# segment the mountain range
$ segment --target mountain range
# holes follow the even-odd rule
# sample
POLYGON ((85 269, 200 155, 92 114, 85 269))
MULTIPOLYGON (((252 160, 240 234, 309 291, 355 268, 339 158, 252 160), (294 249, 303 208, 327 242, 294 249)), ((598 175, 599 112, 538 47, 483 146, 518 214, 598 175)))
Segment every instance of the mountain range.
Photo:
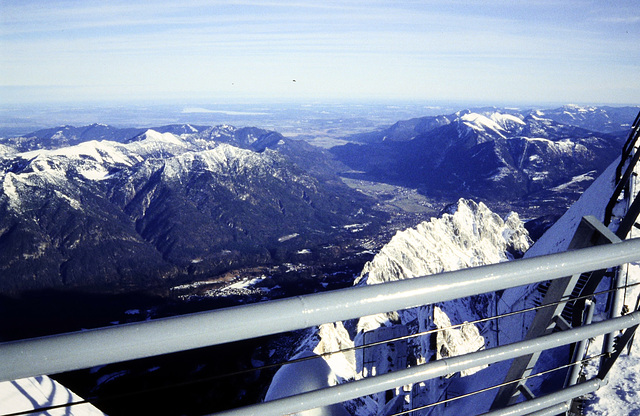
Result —
MULTIPOLYGON (((238 129, 228 126, 220 126, 180 135, 149 130, 128 139, 121 138, 123 131, 102 126, 87 128, 64 128, 48 131, 37 150, 21 151, 20 146, 31 148, 35 140, 13 140, 10 144, 19 144, 18 149, 5 147, 0 176, 0 286, 5 293, 50 287, 109 287, 123 289, 159 285, 166 281, 214 275, 234 267, 259 264, 287 258, 287 253, 312 248, 321 256, 323 245, 338 246, 344 233, 353 234, 343 227, 358 222, 370 222, 367 197, 348 188, 318 163, 313 176, 286 157, 288 151, 304 157, 305 143, 292 143, 277 133, 256 129, 238 129), (83 141, 89 130, 120 140, 83 141)), ((316 162, 323 157, 319 150, 307 160, 316 162)), ((162 129, 180 132, 182 126, 162 129)))
MULTIPOLYGON (((135 288, 166 287, 214 277, 233 269, 269 264, 283 264, 302 257, 304 262, 344 263, 346 251, 361 252, 383 245, 381 230, 393 227, 388 213, 378 209, 387 195, 366 195, 356 186, 346 186, 340 176, 399 186, 398 190, 413 189, 442 204, 466 197, 481 199, 502 214, 513 209, 532 221, 530 229, 535 237, 559 216, 618 154, 631 117, 626 116, 637 108, 591 108, 567 106, 558 109, 526 111, 486 108, 405 120, 369 133, 345 137, 349 143, 326 150, 312 145, 314 140, 293 140, 276 132, 254 127, 210 126, 184 124, 147 128, 120 128, 99 124, 81 127, 63 126, 0 140, 0 293, 20 293, 26 290, 79 287, 103 290, 127 291, 135 288)), ((412 214, 406 211, 393 213, 393 219, 412 214)))
POLYGON ((397 123, 384 130, 356 137, 359 141, 330 149, 336 158, 352 168, 345 175, 417 188, 425 195, 455 195, 482 199, 488 201, 521 201, 523 206, 539 205, 550 199, 549 192, 572 194, 568 201, 557 205, 558 196, 540 211, 560 215, 579 194, 619 153, 626 132, 604 133, 558 122, 548 117, 544 111, 533 111, 525 115, 512 112, 491 110, 479 113, 467 110, 444 116, 426 117, 397 123))

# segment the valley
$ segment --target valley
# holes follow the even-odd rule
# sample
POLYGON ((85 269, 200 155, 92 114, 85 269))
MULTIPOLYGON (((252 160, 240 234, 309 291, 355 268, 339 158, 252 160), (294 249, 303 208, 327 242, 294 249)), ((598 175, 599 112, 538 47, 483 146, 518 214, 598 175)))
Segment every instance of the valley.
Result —
MULTIPOLYGON (((225 113, 198 111, 189 123, 147 127, 116 127, 100 124, 55 127, 0 139, 0 311, 5 318, 0 326, 0 339, 9 340, 145 320, 349 287, 386 244, 397 234, 439 217, 462 197, 478 201, 504 219, 515 210, 534 240, 564 212, 616 156, 624 135, 625 116, 636 109, 566 107, 549 110, 525 110, 482 108, 441 113, 392 122, 386 117, 339 117, 339 109, 317 118, 308 115, 298 127, 278 130, 207 123, 225 113)), ((246 343, 104 367, 55 376, 85 397, 119 397, 136 385, 145 385, 151 402, 157 403, 169 381, 203 379, 204 386, 187 390, 182 400, 193 401, 192 414, 214 411, 204 403, 214 401, 222 408, 261 400, 275 368, 251 374, 250 368, 287 359, 307 333, 299 332, 246 343), (242 371, 243 389, 228 388, 231 383, 216 381, 217 373, 242 371)), ((123 407, 111 407, 115 414, 136 414, 135 397, 120 399, 123 407)), ((294 126, 290 113, 278 123, 265 117, 262 123, 294 126)), ((251 109, 241 116, 257 121, 260 111, 251 109)))
MULTIPOLYGON (((615 156, 634 108, 564 106, 560 108, 522 110, 487 107, 456 111, 444 106, 407 105, 403 106, 364 105, 324 106, 317 104, 308 106, 217 108, 200 107, 180 112, 178 120, 192 123, 152 127, 115 127, 104 124, 54 127, 0 139, 0 212, 0 294, 15 297, 42 290, 78 290, 119 294, 140 290, 169 299, 219 298, 221 306, 306 293, 344 286, 394 234, 436 216, 461 196, 480 200, 501 216, 515 210, 539 234, 559 217, 615 156), (254 127, 206 126, 219 117, 282 127, 285 133, 254 127), (226 286, 255 279, 258 289, 246 295, 218 296, 226 286), (391 118, 421 112, 428 114, 395 122, 391 118)), ((157 109, 140 115, 157 122, 170 120, 166 109, 157 109)))

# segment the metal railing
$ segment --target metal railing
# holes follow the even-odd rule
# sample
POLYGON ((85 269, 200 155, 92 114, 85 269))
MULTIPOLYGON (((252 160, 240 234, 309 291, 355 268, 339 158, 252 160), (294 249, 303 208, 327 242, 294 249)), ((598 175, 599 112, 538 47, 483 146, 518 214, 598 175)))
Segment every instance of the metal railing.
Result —
POLYGON ((632 125, 630 134, 623 147, 619 164, 617 165, 614 179, 616 186, 605 208, 604 224, 608 226, 611 222, 613 218, 613 210, 624 189, 629 193, 632 176, 636 165, 640 157, 640 152, 635 151, 640 134, 640 111, 632 125), (625 166, 627 167, 623 175, 622 171, 625 166))
MULTIPOLYGON (((619 243, 592 247, 579 250, 485 266, 377 285, 358 287, 170 318, 0 344, 0 380, 11 380, 24 377, 55 373, 172 352, 252 338, 344 320, 433 303, 535 283, 592 270, 604 269, 640 260, 640 239, 631 239, 619 243)), ((487 363, 513 358, 531 351, 538 351, 637 325, 640 314, 635 312, 624 317, 537 339, 469 354, 304 394, 294 398, 259 404, 254 410, 245 408, 232 414, 284 414, 330 404, 446 374, 487 363)))
POLYGON ((331 322, 341 321, 429 304, 541 282, 587 271, 608 268, 640 260, 640 239, 630 239, 617 244, 590 247, 584 249, 490 265, 376 285, 356 287, 224 309, 58 335, 9 342, 0 344, 0 381, 81 369, 104 364, 130 360, 292 331, 331 322))
MULTIPOLYGON (((605 244, 554 254, 375 285, 357 287, 211 311, 52 336, 0 343, 0 381, 69 371, 282 333, 323 324, 405 309, 549 281, 575 281, 583 273, 614 268, 626 263, 640 261, 640 238, 621 241, 635 223, 640 207, 640 198, 635 198, 618 227, 618 238, 609 237, 605 244)), ((222 413, 228 415, 279 415, 322 407, 487 364, 534 355, 551 348, 577 343, 596 336, 626 330, 614 350, 604 353, 601 368, 609 369, 640 323, 640 310, 626 315, 580 326, 565 323, 563 330, 549 331, 530 339, 458 356, 438 360, 392 372, 222 413)), ((597 389, 606 382, 607 371, 601 370, 597 377, 541 397, 531 397, 523 402, 493 409, 489 415, 554 414, 566 412, 569 406, 568 401, 597 389)), ((640 152, 634 152, 639 133, 639 114, 625 147, 615 190, 607 207, 607 218, 612 219, 613 207, 624 189, 629 197, 629 182, 640 152), (622 176, 623 165, 628 168, 622 176)), ((554 313, 542 312, 555 320, 564 308, 564 302, 577 300, 570 297, 573 287, 563 287, 557 300, 547 302, 538 308, 553 307, 554 313)), ((595 287, 582 291, 578 301, 588 301, 594 294, 595 287)), ((502 388, 536 375, 527 374, 494 387, 502 388)), ((585 220, 603 235, 607 233, 598 221, 592 218, 585 220)), ((578 362, 567 364, 567 368, 576 367, 578 362)), ((622 286, 616 285, 610 291, 620 290, 622 286)))

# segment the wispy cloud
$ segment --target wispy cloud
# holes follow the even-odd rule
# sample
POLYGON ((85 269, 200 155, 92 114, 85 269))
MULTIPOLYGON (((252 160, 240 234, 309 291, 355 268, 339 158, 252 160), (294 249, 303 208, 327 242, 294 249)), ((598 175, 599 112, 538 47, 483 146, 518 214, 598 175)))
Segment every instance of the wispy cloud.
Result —
MULTIPOLYGON (((333 86, 331 93, 362 94, 373 92, 427 94, 435 90, 454 90, 464 84, 473 89, 476 84, 493 85, 504 90, 518 88, 536 71, 536 77, 549 77, 549 84, 557 84, 556 79, 572 79, 578 69, 593 74, 611 71, 633 78, 619 68, 639 68, 630 57, 640 57, 637 41, 639 18, 630 0, 616 1, 616 7, 599 2, 557 2, 541 0, 515 4, 507 0, 489 0, 475 3, 438 0, 423 1, 353 1, 206 1, 202 0, 137 2, 125 1, 27 1, 7 0, 0 2, 0 85, 97 85, 96 90, 105 90, 105 85, 122 86, 122 95, 138 84, 146 91, 155 85, 164 90, 201 89, 231 93, 242 88, 247 95, 257 88, 268 94, 287 82, 290 72, 314 81, 309 93, 333 86), (496 77, 510 77, 501 88, 496 77)), ((299 93, 310 85, 302 82, 294 88, 286 83, 286 89, 299 93)))
POLYGON ((626 16, 608 17, 601 17, 598 21, 617 24, 631 25, 640 23, 640 15, 635 15, 630 16, 626 16))

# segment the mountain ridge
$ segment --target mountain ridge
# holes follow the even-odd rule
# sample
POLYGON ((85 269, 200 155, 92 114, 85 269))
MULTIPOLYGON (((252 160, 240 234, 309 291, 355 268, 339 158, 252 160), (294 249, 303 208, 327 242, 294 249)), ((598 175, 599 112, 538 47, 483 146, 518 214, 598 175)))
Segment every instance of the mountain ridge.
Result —
MULTIPOLYGON (((242 264, 261 264, 283 256, 285 252, 340 241, 343 226, 355 222, 357 216, 367 223, 367 198, 335 181, 325 181, 307 173, 277 151, 267 148, 250 150, 193 136, 179 136, 147 130, 128 143, 94 140, 50 150, 40 149, 17 154, 2 163, 7 166, 0 176, 3 191, 0 195, 0 277, 3 291, 63 286, 140 286, 160 284, 167 279, 214 274, 242 264), (299 236, 292 241, 278 241, 281 236, 295 233, 299 236)), ((274 132, 264 134, 272 144, 274 132)), ((288 141, 277 134, 277 144, 288 141)))
MULTIPOLYGON (((497 201, 507 199, 513 201, 531 197, 540 192, 546 192, 569 182, 575 177, 593 171, 600 173, 617 155, 623 140, 622 134, 604 134, 565 124, 533 114, 516 116, 514 112, 494 112, 488 115, 467 111, 457 112, 442 125, 431 125, 427 131, 411 136, 402 131, 397 138, 387 137, 393 129, 378 133, 380 139, 367 143, 350 143, 330 149, 335 157, 351 169, 341 173, 347 177, 394 183, 398 185, 417 188, 425 195, 442 195, 454 193, 460 196, 497 201)), ((567 207, 558 209, 547 205, 557 216, 567 207)))

